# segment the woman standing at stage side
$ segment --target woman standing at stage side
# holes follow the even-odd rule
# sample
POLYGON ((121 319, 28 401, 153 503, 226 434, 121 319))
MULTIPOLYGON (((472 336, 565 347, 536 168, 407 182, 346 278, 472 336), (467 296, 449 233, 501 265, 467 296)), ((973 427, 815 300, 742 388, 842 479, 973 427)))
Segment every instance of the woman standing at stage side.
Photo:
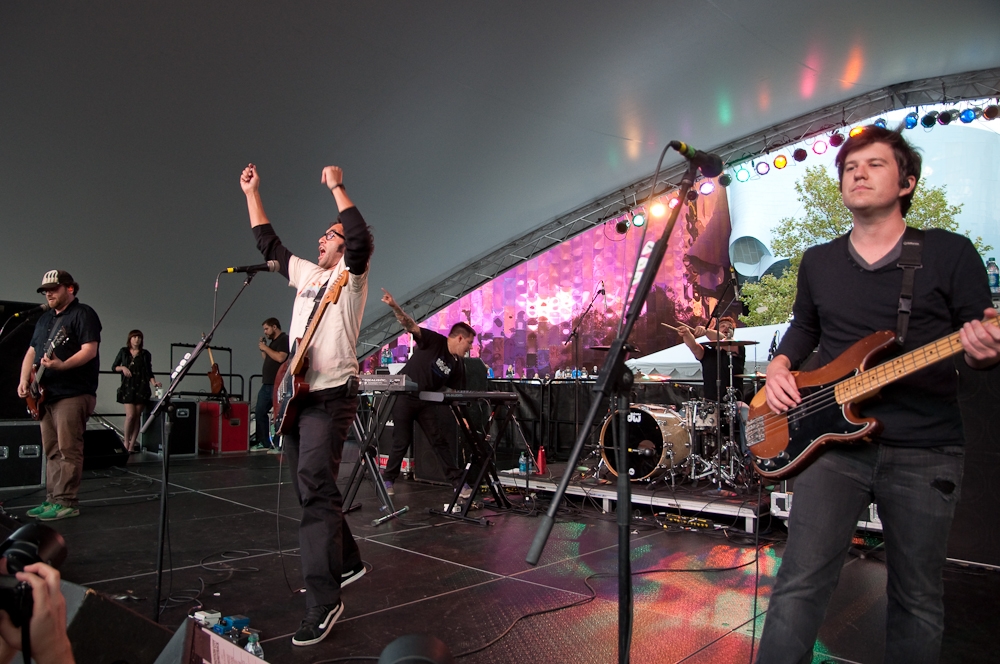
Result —
POLYGON ((151 364, 151 354, 143 348, 143 333, 139 330, 133 330, 128 333, 126 346, 120 349, 113 363, 113 371, 122 373, 121 384, 117 392, 117 401, 125 405, 126 416, 124 430, 124 441, 128 452, 133 452, 141 425, 141 415, 146 403, 150 399, 152 387, 161 387, 160 383, 156 381, 151 364))

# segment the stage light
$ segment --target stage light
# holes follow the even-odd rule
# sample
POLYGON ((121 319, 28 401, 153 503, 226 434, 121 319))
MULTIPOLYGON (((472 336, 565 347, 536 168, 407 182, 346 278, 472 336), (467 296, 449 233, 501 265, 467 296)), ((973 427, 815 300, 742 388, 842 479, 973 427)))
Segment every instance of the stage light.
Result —
POLYGON ((1000 116, 1000 106, 995 104, 986 107, 982 112, 982 117, 989 121, 989 120, 993 120, 1000 116))
POLYGON ((914 129, 919 122, 919 114, 915 111, 906 115, 904 119, 904 124, 905 128, 910 129, 914 129))
POLYGON ((874 126, 885 129, 887 126, 887 122, 885 118, 877 118, 873 123, 874 126))
POLYGON ((982 109, 976 107, 974 108, 969 108, 965 109, 959 114, 959 118, 962 123, 968 124, 982 116, 982 109))
POLYGON ((705 180, 699 185, 698 190, 700 194, 704 195, 708 195, 714 192, 715 186, 714 182, 710 180, 705 180))
POLYGON ((864 126, 853 127, 849 132, 849 136, 854 137, 860 135, 864 130, 864 126))
POLYGON ((920 121, 921 125, 925 128, 932 128, 936 124, 938 112, 934 111, 930 111, 930 112, 923 116, 920 121))
POLYGON ((641 227, 645 224, 646 220, 644 212, 641 209, 633 211, 632 216, 631 224, 635 227, 641 227))
POLYGON ((798 148, 793 151, 793 159, 797 162, 802 162, 807 158, 808 154, 806 150, 802 148, 798 148))
POLYGON ((829 145, 835 148, 839 148, 845 141, 843 135, 838 132, 835 132, 830 136, 829 145))
POLYGON ((719 178, 719 184, 723 187, 727 187, 731 185, 732 181, 732 177, 728 174, 722 174, 719 178))
POLYGON ((699 195, 697 189, 690 189, 687 193, 686 197, 688 201, 696 201, 699 195))
POLYGON ((679 198, 675 197, 674 197, 672 198, 671 198, 668 204, 669 208, 672 209, 676 208, 680 203, 679 198))
POLYGON ((625 217, 621 217, 623 218, 618 219, 615 225, 615 229, 618 234, 624 235, 627 231, 629 227, 629 222, 625 217))
POLYGON ((780 170, 786 167, 788 162, 787 158, 783 155, 779 155, 773 160, 773 164, 775 168, 780 170))
POLYGON ((945 126, 949 124, 958 117, 958 113, 957 109, 951 109, 942 112, 938 115, 937 120, 938 124, 945 126))
POLYGON ((819 155, 824 154, 827 150, 827 143, 822 140, 816 140, 813 144, 812 148, 814 152, 819 155))
POLYGON ((651 206, 650 212, 653 217, 661 217, 666 213, 666 208, 662 201, 656 200, 651 206))
POLYGON ((736 179, 740 182, 746 182, 750 179, 751 175, 748 169, 744 166, 740 166, 736 171, 736 179))
POLYGON ((755 167, 755 171, 761 176, 765 175, 769 172, 770 168, 769 163, 762 161, 757 163, 755 167))

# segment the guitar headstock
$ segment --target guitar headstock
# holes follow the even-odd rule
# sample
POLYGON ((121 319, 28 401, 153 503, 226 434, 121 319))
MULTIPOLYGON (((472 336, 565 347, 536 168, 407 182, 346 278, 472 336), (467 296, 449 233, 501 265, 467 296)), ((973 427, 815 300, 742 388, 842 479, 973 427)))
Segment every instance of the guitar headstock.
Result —
POLYGON ((50 347, 50 351, 54 351, 58 347, 64 344, 68 341, 68 334, 66 331, 66 329, 61 327, 56 333, 52 339, 50 347))
POLYGON ((349 274, 347 270, 343 270, 338 276, 330 285, 325 299, 331 304, 335 304, 338 302, 342 289, 347 283, 349 278, 349 274))

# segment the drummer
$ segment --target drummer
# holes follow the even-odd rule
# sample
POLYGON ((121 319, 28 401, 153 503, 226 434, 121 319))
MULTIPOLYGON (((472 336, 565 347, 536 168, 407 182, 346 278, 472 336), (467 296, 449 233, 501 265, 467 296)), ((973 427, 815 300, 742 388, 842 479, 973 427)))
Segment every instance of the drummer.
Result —
MULTIPOLYGON (((717 389, 717 378, 721 379, 720 387, 723 394, 730 385, 731 376, 742 376, 745 372, 745 351, 743 345, 735 344, 721 344, 721 352, 717 352, 716 347, 698 343, 696 339, 703 336, 707 337, 711 342, 733 340, 737 323, 731 316, 724 316, 719 319, 719 331, 699 325, 693 329, 682 324, 678 329, 683 341, 702 366, 702 373, 704 385, 704 399, 719 402, 719 389, 717 389), (722 361, 721 371, 717 371, 717 361, 720 356, 722 361)), ((745 392, 742 377, 736 379, 734 386, 737 390, 737 399, 742 400, 745 392)))

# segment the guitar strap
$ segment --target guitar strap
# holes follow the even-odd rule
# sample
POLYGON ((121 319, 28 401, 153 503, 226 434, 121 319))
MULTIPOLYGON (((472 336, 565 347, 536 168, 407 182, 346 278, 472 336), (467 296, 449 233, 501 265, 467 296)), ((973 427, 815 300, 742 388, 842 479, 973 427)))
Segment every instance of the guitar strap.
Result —
POLYGON ((319 290, 314 298, 314 306, 308 318, 304 329, 308 330, 315 315, 329 285, 329 283, 333 278, 332 274, 331 276, 323 286, 319 290))
POLYGON ((922 267, 921 257, 924 237, 924 231, 907 226, 904 232, 900 257, 897 266, 903 269, 902 287, 899 300, 896 339, 896 343, 902 347, 905 340, 911 308, 916 270, 922 267))

